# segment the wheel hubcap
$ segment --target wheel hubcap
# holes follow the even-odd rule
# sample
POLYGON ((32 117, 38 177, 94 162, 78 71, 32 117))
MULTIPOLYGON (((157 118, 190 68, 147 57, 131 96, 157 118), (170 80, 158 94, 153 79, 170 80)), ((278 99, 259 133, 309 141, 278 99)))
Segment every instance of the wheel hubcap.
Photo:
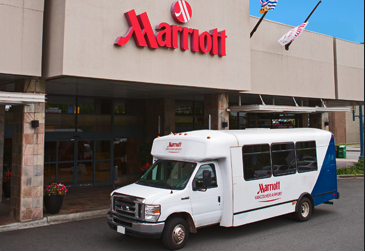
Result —
POLYGON ((306 218, 309 214, 310 210, 310 207, 308 203, 306 202, 304 202, 301 207, 302 210, 301 211, 302 217, 306 218))
POLYGON ((180 224, 176 226, 175 227, 172 233, 172 238, 175 244, 180 244, 184 241, 185 237, 185 227, 182 225, 180 224))

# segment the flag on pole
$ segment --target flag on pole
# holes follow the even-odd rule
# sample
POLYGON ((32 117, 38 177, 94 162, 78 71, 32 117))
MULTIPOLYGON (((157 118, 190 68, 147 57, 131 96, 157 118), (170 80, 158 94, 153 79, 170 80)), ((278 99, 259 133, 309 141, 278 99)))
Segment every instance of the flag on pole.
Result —
POLYGON ((283 46, 284 46, 292 42, 298 37, 300 36, 305 29, 308 24, 308 22, 307 22, 291 30, 287 33, 281 38, 277 41, 283 46))
POLYGON ((278 2, 278 0, 260 0, 261 6, 261 8, 260 13, 264 13, 270 10, 274 10, 275 9, 278 2))

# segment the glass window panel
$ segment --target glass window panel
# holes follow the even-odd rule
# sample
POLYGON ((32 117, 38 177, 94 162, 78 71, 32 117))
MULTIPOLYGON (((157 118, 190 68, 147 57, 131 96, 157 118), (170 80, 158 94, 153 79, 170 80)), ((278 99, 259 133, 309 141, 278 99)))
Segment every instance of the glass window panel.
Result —
POLYGON ((143 124, 143 117, 141 116, 121 116, 117 115, 115 116, 114 117, 114 125, 117 126, 139 126, 143 124))
POLYGON ((49 185, 57 182, 56 177, 56 164, 45 164, 44 167, 44 183, 45 185, 49 185))
POLYGON ((80 115, 82 114, 78 115, 78 125, 82 126, 84 125, 103 126, 111 126, 111 115, 80 115))
POLYGON ((63 141, 59 142, 58 143, 58 161, 73 161, 74 159, 74 142, 72 141, 67 141, 61 142, 63 141))
POLYGON ((45 162, 53 162, 57 161, 57 142, 45 142, 44 159, 45 162))
POLYGON ((96 162, 95 163, 95 182, 98 183, 105 182, 109 182, 111 178, 111 162, 109 161, 98 161, 96 162))
POLYGON ((278 176, 292 174, 296 173, 296 165, 295 156, 294 143, 289 143, 287 144, 273 144, 272 147, 272 161, 274 176, 278 176))
POLYGON ((98 160, 110 159, 110 141, 95 141, 95 159, 98 160))
POLYGON ((78 163, 77 164, 77 183, 80 184, 88 184, 93 183, 93 162, 80 162, 78 163))
POLYGON ((96 99, 94 105, 94 112, 95 114, 106 115, 111 115, 112 113, 112 99, 96 99))
POLYGON ((46 122, 45 128, 46 132, 75 132, 76 130, 75 120, 76 116, 72 114, 46 114, 46 118, 45 122, 46 122))
POLYGON ((203 126, 204 124, 204 117, 198 116, 196 116, 195 119, 195 125, 198 125, 203 126))
POLYGON ((127 114, 126 113, 126 105, 124 101, 120 100, 115 100, 114 107, 114 114, 123 115, 127 114))
POLYGON ((253 145, 243 146, 244 175, 245 180, 250 180, 266 178, 271 177, 272 172, 271 167, 271 162, 269 148, 269 144, 265 144, 261 145, 253 145))
POLYGON ((189 116, 190 117, 175 117, 175 123, 177 126, 188 125, 194 125, 194 118, 189 116))
POLYGON ((74 183, 74 163, 59 163, 58 166, 58 182, 67 185, 73 185, 74 183))
POLYGON ((204 115, 204 102, 194 102, 194 114, 197 115, 204 115))
POLYGON ((110 126, 79 126, 78 128, 78 132, 110 132, 112 131, 112 127, 110 126))
POLYGON ((79 98, 78 101, 78 113, 81 114, 89 114, 87 115, 95 114, 95 108, 94 99, 90 98, 79 98))
POLYGON ((46 112, 46 114, 59 114, 57 115, 64 114, 72 114, 76 113, 76 98, 74 97, 60 96, 47 96, 47 102, 45 106, 46 112))
POLYGON ((194 111, 194 105, 192 101, 184 101, 176 100, 175 103, 175 114, 178 115, 192 115, 194 111))

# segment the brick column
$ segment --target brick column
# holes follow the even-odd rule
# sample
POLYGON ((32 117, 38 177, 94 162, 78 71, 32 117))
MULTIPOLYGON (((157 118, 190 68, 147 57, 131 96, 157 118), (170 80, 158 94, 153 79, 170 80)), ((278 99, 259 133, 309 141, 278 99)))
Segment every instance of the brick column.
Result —
POLYGON ((344 112, 332 112, 334 113, 330 113, 330 126, 329 130, 334 134, 336 143, 345 143, 347 142, 346 135, 346 113, 344 112))
POLYGON ((4 137, 5 119, 5 107, 4 105, 0 105, 0 203, 2 200, 2 190, 3 172, 3 164, 4 146, 4 137))
POLYGON ((229 129, 229 112, 226 111, 229 107, 229 96, 230 95, 222 93, 224 94, 213 94, 205 95, 204 100, 204 119, 206 127, 207 128, 209 128, 209 115, 211 115, 211 119, 212 125, 211 129, 216 130, 227 130, 229 129), (223 129, 222 123, 225 122, 228 124, 228 127, 224 128, 223 129))
MULTIPOLYGON (((43 218, 43 196, 44 162, 44 139, 45 103, 34 103, 29 105, 14 106, 13 153, 13 160, 12 169, 13 173, 12 184, 11 210, 10 214, 16 221, 25 222, 41 219, 43 218), (39 128, 32 128, 30 122, 37 119, 39 122, 39 128)), ((45 93, 45 82, 35 79, 27 79, 16 83, 16 91, 26 93, 45 93)))

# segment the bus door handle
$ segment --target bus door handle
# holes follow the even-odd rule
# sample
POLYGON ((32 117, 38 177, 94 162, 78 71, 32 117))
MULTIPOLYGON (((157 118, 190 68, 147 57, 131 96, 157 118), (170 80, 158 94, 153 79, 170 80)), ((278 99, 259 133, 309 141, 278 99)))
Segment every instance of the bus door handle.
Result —
POLYGON ((221 197, 219 195, 218 197, 218 203, 222 202, 221 201, 221 197))

